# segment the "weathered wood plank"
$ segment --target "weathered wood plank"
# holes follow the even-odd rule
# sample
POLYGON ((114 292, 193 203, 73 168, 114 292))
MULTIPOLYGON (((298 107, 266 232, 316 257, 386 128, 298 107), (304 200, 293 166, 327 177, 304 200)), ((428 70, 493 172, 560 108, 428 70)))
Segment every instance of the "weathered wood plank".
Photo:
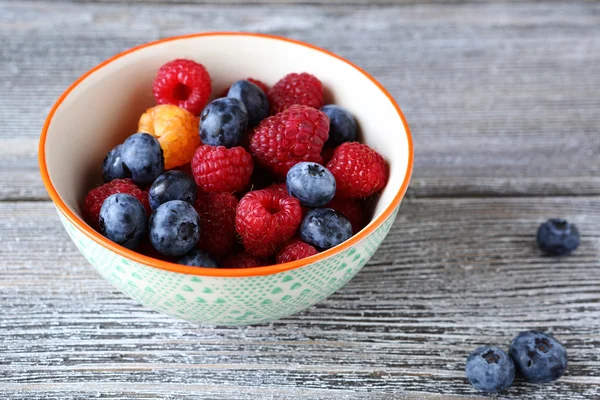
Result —
POLYGON ((529 328, 547 330, 562 340, 569 350, 569 373, 555 384, 535 386, 519 382, 500 399, 592 399, 600 397, 600 335, 600 197, 565 197, 559 198, 439 199, 406 200, 388 238, 365 269, 342 290, 304 313, 267 325, 244 328, 208 328, 173 320, 139 306, 105 283, 70 244, 49 202, 0 202, 0 386, 8 398, 53 398, 51 393, 60 393, 61 399, 108 391, 107 398, 150 398, 168 393, 173 398, 190 398, 200 390, 211 398, 225 398, 238 391, 240 398, 361 398, 377 392, 383 398, 434 398, 435 393, 449 399, 479 398, 466 383, 463 372, 465 356, 476 346, 491 343, 505 347, 517 331, 529 328), (551 216, 564 216, 577 223, 582 233, 582 245, 574 255, 564 258, 543 257, 534 246, 534 234, 539 222, 551 216))
POLYGON ((47 199, 36 175, 35 144, 46 113, 55 99, 77 77, 102 60, 129 47, 157 38, 203 30, 242 30, 272 33, 308 41, 341 54, 369 71, 389 89, 404 110, 415 137, 416 165, 411 193, 417 196, 515 195, 600 194, 598 154, 600 150, 600 99, 597 94, 600 83, 600 3, 538 3, 448 4, 368 7, 335 5, 321 6, 235 5, 90 4, 1 1, 0 6, 0 33, 5 39, 0 50, 0 120, 0 149, 0 200, 47 199), (13 153, 15 137, 24 140, 13 153))

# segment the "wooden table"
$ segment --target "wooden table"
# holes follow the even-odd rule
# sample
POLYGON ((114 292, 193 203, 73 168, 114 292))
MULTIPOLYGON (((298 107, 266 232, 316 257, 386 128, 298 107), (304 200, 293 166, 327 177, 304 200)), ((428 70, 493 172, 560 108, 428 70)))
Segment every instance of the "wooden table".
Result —
POLYGON ((501 399, 600 399, 600 4, 589 2, 460 2, 448 4, 385 0, 369 5, 359 1, 312 1, 310 5, 237 1, 217 2, 169 1, 121 4, 106 2, 0 1, 0 399, 350 399, 468 399, 483 398, 468 385, 463 371, 467 354, 477 346, 490 343, 505 347, 517 332, 531 328, 548 331, 564 342, 570 355, 568 373, 556 383, 537 386, 518 381, 501 399), (243 328, 208 328, 174 320, 136 304, 105 282, 76 250, 61 227, 38 174, 36 147, 42 123, 53 102, 72 81, 97 63, 129 47, 166 36, 210 30, 240 30, 272 33, 310 42, 340 54, 368 70, 388 88, 403 109, 414 134, 416 158, 413 180, 393 230, 369 264, 344 289, 303 313, 268 325, 243 328), (550 217, 565 217, 579 224, 583 243, 574 255, 563 258, 543 257, 533 242, 538 224, 550 217))

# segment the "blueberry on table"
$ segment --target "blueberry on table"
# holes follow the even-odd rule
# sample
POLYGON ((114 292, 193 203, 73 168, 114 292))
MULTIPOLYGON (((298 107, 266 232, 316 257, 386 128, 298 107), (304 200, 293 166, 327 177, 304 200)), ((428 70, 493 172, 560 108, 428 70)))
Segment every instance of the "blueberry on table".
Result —
POLYGON ((482 346, 473 351, 467 358, 466 367, 466 375, 471 385, 477 390, 490 393, 498 393, 508 388, 512 384, 515 377, 515 365, 512 359, 505 352, 494 346, 482 346))
POLYGON ((302 205, 309 207, 317 207, 325 205, 333 199, 336 191, 336 181, 332 173, 326 168, 314 162, 302 162, 295 165, 288 171, 286 179, 286 186, 290 195, 299 199, 302 205))
POLYGON ((139 185, 147 185, 152 183, 164 170, 164 161, 163 152, 159 142, 156 138, 147 133, 137 133, 130 136, 121 146, 121 158, 124 168, 132 178, 135 183, 139 185))
POLYGON ((191 250, 198 242, 200 235, 200 219, 196 211, 191 204, 180 200, 173 200, 160 205, 151 215, 149 223, 150 241, 154 248, 163 255, 172 256, 180 256, 191 250))
POLYGON ((103 182, 109 182, 115 179, 120 179, 129 177, 130 175, 124 168, 121 156, 121 149, 122 145, 118 145, 106 154, 107 155, 103 161, 102 165, 103 171, 103 182))
POLYGON ((352 142, 356 140, 357 132, 357 124, 352 114, 342 107, 335 105, 326 105, 321 108, 321 111, 325 113, 329 117, 330 123, 329 137, 326 143, 326 147, 335 147, 344 142, 352 142))
POLYGON ((181 200, 193 204, 195 200, 197 191, 197 187, 193 177, 183 171, 175 170, 171 170, 160 175, 153 183, 148 192, 148 196, 150 205, 153 211, 163 203, 174 200, 181 200))
POLYGON ((303 241, 320 249, 325 250, 335 246, 349 239, 353 235, 352 226, 349 220, 340 213, 330 208, 316 208, 307 212, 302 221, 300 228, 300 235, 303 241))
POLYGON ((540 249, 546 253, 552 255, 565 255, 570 253, 576 249, 580 243, 580 235, 576 226, 563 219, 549 219, 548 221, 540 225, 537 232, 537 242, 540 249))
POLYGON ((551 336, 541 332, 535 331, 522 332, 511 342, 509 350, 510 355, 514 361, 517 368, 526 380, 533 383, 548 382, 554 381, 561 377, 567 368, 567 356, 566 351, 563 345, 551 336))
POLYGON ((230 88, 226 97, 235 98, 241 101, 246 108, 248 115, 248 127, 253 127, 259 124, 264 119, 269 116, 270 110, 270 106, 266 95, 263 90, 253 83, 246 80, 241 80, 234 83, 230 88))
POLYGON ((100 210, 99 225, 101 233, 110 240, 127 248, 134 249, 139 244, 147 230, 147 221, 145 209, 141 202, 133 196, 128 194, 113 194, 104 200, 100 210))
POLYGON ((201 114, 200 120, 200 137, 203 144, 214 146, 224 146, 228 148, 234 147, 240 144, 248 126, 248 113, 245 106, 240 100, 230 97, 215 99, 205 107, 201 114))
POLYGON ((219 265, 214 256, 207 252, 197 249, 193 249, 177 259, 177 263, 183 265, 200 267, 211 268, 219 268, 219 265))

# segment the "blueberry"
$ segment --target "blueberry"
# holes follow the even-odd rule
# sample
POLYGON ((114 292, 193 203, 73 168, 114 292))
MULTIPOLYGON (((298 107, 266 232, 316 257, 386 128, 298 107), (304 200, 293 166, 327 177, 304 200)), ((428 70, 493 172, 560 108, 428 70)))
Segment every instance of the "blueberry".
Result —
POLYGON ((197 189, 196 184, 193 177, 182 171, 176 170, 171 170, 160 175, 153 183, 149 190, 148 195, 150 205, 153 210, 162 204, 172 200, 181 200, 191 204, 195 201, 197 189))
POLYGON ((245 80, 241 80, 234 83, 230 88, 228 92, 227 97, 239 99, 244 105, 248 113, 248 126, 253 127, 259 124, 264 119, 269 116, 270 109, 268 100, 266 94, 257 85, 245 80))
POLYGON ((147 221, 145 209, 140 201, 132 195, 126 194, 114 194, 105 199, 101 207, 99 217, 100 232, 110 240, 127 248, 134 249, 140 242, 147 230, 147 221))
POLYGON ((135 183, 141 185, 147 185, 153 182, 164 170, 164 161, 163 152, 157 139, 151 135, 146 133, 137 133, 130 136, 121 146, 121 158, 124 170, 128 172, 128 176, 131 176, 135 183))
POLYGON ((102 164, 103 172, 103 182, 109 182, 115 179, 120 179, 129 177, 131 175, 124 168, 122 161, 121 154, 121 149, 122 145, 118 145, 110 151, 109 151, 102 164))
POLYGON ((243 103, 235 98, 228 97, 217 99, 208 104, 201 113, 200 132, 201 141, 205 144, 215 146, 224 146, 228 148, 235 147, 240 143, 247 128, 248 122, 248 113, 243 103))
POLYGON ((286 186, 289 194, 299 199, 302 205, 309 207, 318 207, 327 204, 334 197, 336 190, 336 181, 332 173, 326 168, 316 163, 310 162, 302 162, 294 165, 288 172, 286 179, 286 186))
POLYGON ((483 392, 496 393, 500 392, 508 388, 512 384, 515 377, 515 365, 513 361, 505 352, 494 346, 484 346, 478 348, 468 356, 466 364, 466 374, 469 381, 474 388, 483 392))
POLYGON ((202 267, 209 268, 220 268, 214 256, 207 252, 197 249, 193 249, 187 253, 177 259, 177 263, 182 265, 202 267))
POLYGON ((551 336, 541 332, 533 331, 526 331, 519 334, 510 344, 509 352, 518 369, 526 380, 534 383, 555 381, 562 376, 567 367, 567 356, 566 351, 563 345, 551 336))
POLYGON ((329 117, 330 125, 329 138, 326 143, 326 146, 335 147, 344 142, 350 142, 355 141, 357 134, 357 123, 353 116, 345 108, 335 105, 326 105, 321 108, 321 111, 325 113, 329 117))
POLYGON ((549 219, 548 221, 540 225, 537 232, 537 243, 541 250, 550 255, 564 255, 568 254, 577 248, 580 243, 580 235, 576 226, 563 219, 549 219))
POLYGON ((340 213, 330 208, 316 208, 307 212, 302 221, 300 228, 300 237, 306 242, 322 250, 328 249, 337 245, 352 237, 352 226, 349 220, 340 213))
POLYGON ((162 254, 169 256, 180 256, 191 250, 198 242, 200 235, 200 219, 193 206, 186 202, 179 200, 173 200, 160 205, 152 214, 149 222, 150 240, 154 248, 162 254))

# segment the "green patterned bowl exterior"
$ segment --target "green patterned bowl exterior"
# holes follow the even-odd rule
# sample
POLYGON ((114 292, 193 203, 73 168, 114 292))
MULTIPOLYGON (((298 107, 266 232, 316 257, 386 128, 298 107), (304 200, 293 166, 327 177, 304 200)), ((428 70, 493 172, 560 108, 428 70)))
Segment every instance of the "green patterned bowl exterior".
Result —
POLYGON ((246 325, 270 322, 299 312, 324 299, 342 287, 362 268, 378 249, 391 227, 398 212, 398 207, 378 228, 348 249, 325 259, 296 269, 269 275, 245 277, 216 277, 191 275, 154 268, 125 258, 100 245, 78 230, 59 210, 58 214, 64 227, 82 254, 97 270, 103 277, 121 291, 138 302, 154 310, 179 319, 211 325, 246 325))

